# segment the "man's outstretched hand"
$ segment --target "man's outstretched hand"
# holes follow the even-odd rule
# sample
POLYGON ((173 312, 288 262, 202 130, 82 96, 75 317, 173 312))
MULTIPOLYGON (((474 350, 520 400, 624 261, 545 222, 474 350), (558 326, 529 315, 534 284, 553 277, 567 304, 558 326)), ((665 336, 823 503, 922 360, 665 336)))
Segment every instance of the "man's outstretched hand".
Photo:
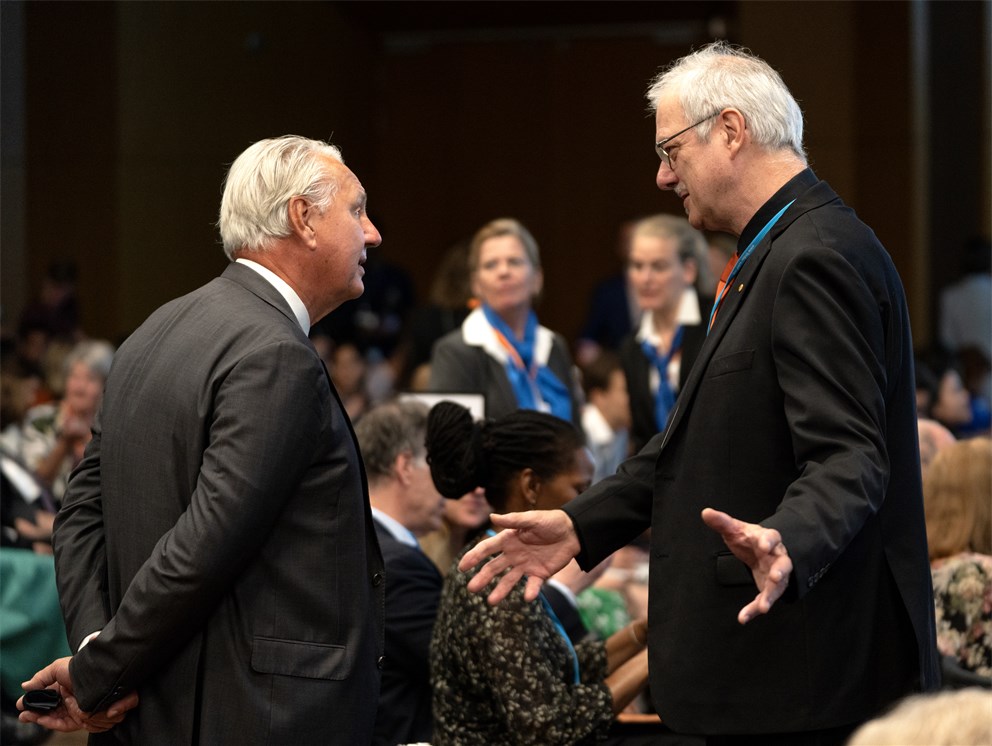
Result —
POLYGON ((738 622, 745 624, 758 615, 767 613, 784 592, 788 584, 793 565, 778 531, 738 520, 725 513, 709 508, 702 510, 702 518, 708 527, 720 534, 730 551, 750 568, 759 592, 754 600, 741 609, 738 615, 738 622))
POLYGON ((565 566, 580 551, 580 545, 570 518, 562 510, 541 510, 501 515, 493 514, 490 519, 495 527, 503 529, 496 536, 485 539, 464 555, 458 567, 464 572, 479 564, 485 558, 496 555, 483 566, 467 585, 471 592, 478 593, 503 571, 508 570, 488 597, 488 602, 493 605, 503 600, 521 578, 527 576, 525 597, 529 602, 537 598, 543 582, 565 566))
POLYGON ((63 702, 55 709, 47 713, 42 713, 24 710, 23 696, 17 702, 17 708, 22 711, 18 718, 23 722, 34 722, 48 729, 66 732, 84 729, 92 734, 108 730, 123 720, 126 712, 138 705, 138 696, 135 691, 114 703, 105 711, 97 713, 86 713, 81 710, 75 697, 69 670, 70 657, 65 657, 56 660, 36 673, 30 680, 23 683, 22 688, 28 691, 47 688, 59 691, 63 702))

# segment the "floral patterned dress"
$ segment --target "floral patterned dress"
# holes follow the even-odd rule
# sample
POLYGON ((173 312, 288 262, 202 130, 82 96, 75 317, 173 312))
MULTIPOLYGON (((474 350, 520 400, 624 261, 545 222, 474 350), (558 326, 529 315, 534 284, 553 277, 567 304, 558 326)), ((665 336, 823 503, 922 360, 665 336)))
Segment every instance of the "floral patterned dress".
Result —
POLYGON ((992 676, 992 556, 972 553, 962 553, 932 562, 932 573, 934 589, 938 648, 942 654, 952 656, 964 668, 984 676, 992 676))
POLYGON ((492 608, 485 599, 490 589, 476 595, 468 591, 466 585, 476 572, 476 568, 466 573, 453 569, 445 581, 431 647, 431 670, 433 694, 435 746, 478 746, 482 744, 550 746, 591 742, 608 731, 613 719, 611 693, 603 682, 606 674, 605 643, 593 640, 575 646, 575 656, 540 599, 529 603, 524 600, 522 580, 500 604, 492 608), (579 664, 579 683, 575 682, 575 659, 579 664))

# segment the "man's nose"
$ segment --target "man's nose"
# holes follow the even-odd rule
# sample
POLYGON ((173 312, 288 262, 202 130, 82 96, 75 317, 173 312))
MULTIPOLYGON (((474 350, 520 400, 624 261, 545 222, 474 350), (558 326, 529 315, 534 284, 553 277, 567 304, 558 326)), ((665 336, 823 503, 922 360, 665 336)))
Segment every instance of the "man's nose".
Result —
POLYGON ((656 184, 660 190, 673 190, 678 183, 678 178, 674 171, 663 161, 661 161, 659 167, 656 177, 656 184))
POLYGON ((367 220, 368 224, 365 233, 365 239, 366 237, 365 245, 369 247, 378 247, 381 243, 382 237, 378 230, 370 220, 367 220))

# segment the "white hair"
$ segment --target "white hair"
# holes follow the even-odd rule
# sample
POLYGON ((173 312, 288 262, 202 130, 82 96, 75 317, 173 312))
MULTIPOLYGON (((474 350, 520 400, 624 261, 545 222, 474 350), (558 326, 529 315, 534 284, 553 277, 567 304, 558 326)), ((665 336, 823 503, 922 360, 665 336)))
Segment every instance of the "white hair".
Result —
POLYGON ((270 247, 273 240, 291 234, 287 205, 293 197, 303 196, 322 213, 329 206, 339 185, 321 161, 321 155, 344 164, 339 149, 325 142, 292 135, 282 137, 262 140, 248 147, 232 164, 226 176, 218 223, 225 253, 233 261, 235 251, 264 251, 270 247))
POLYGON ((76 344, 67 354, 63 364, 65 373, 68 374, 73 366, 77 363, 83 363, 89 371, 105 380, 109 374, 115 353, 115 346, 104 340, 85 340, 76 344))
MULTIPOLYGON (((726 108, 733 108, 742 112, 753 143, 771 150, 790 149, 805 162, 806 157, 803 145, 803 117, 801 109, 777 72, 764 61, 742 48, 733 46, 723 41, 717 41, 677 60, 651 80, 646 96, 654 113, 661 97, 672 94, 677 96, 689 125, 693 124, 726 108)), ((698 136, 705 141, 712 130, 713 120, 706 120, 697 128, 698 136)))

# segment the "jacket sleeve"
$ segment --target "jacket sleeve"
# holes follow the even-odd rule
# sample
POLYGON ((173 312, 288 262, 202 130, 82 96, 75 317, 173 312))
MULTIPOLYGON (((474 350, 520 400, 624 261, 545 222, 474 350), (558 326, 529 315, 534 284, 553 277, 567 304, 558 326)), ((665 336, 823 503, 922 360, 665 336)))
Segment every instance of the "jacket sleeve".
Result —
MULTIPOLYGON (((217 386, 208 440, 195 488, 188 506, 174 526, 159 539, 150 556, 136 573, 113 616, 96 638, 73 658, 71 672, 80 706, 86 711, 100 711, 143 682, 199 631, 243 570, 260 551, 288 500, 292 497, 313 457, 316 442, 325 437, 325 415, 331 394, 325 374, 308 348, 295 342, 273 344, 245 356, 217 386)), ((56 551, 65 552, 97 523, 99 490, 92 488, 93 471, 84 469, 85 482, 80 488, 74 484, 56 535, 56 551)), ((86 590, 82 583, 76 583, 65 603, 74 604, 86 590)), ((97 542, 85 540, 96 552, 97 542)))
POLYGON ((802 595, 817 582, 882 504, 889 478, 889 462, 886 445, 886 314, 892 310, 880 306, 862 275, 836 251, 814 246, 797 253, 783 273, 775 301, 772 326, 772 352, 792 442, 793 456, 800 476, 789 486, 777 511, 761 524, 779 530, 794 564, 797 594, 802 595))
POLYGON ((99 414, 93 426, 93 436, 86 449, 83 459, 72 474, 62 509, 56 516, 53 541, 58 589, 70 647, 73 652, 77 651, 83 639, 92 633, 102 630, 110 618, 110 601, 108 596, 106 547, 100 475, 101 424, 99 414))

